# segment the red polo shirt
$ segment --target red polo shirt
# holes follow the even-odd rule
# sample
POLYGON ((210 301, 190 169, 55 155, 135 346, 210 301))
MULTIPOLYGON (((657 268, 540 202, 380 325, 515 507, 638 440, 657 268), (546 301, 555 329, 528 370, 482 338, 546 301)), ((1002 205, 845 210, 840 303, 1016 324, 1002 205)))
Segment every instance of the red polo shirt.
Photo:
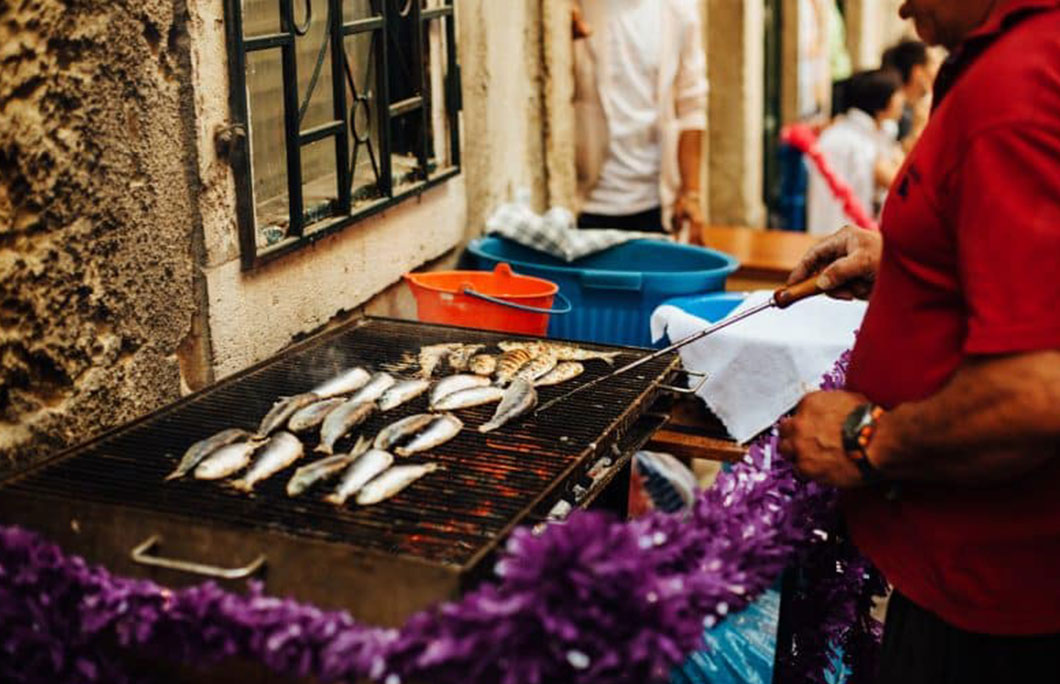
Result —
MULTIPOLYGON (((854 352, 848 377, 849 387, 888 407, 936 394, 967 357, 1060 348, 1060 0, 1010 0, 964 43, 943 70, 936 85, 936 107, 929 124, 891 190, 882 221, 884 252, 876 286, 854 352)), ((954 626, 977 632, 999 634, 1060 633, 1060 458, 1022 480, 989 488, 904 484, 899 499, 890 502, 873 489, 850 494, 844 502, 854 540, 900 592, 954 626)))

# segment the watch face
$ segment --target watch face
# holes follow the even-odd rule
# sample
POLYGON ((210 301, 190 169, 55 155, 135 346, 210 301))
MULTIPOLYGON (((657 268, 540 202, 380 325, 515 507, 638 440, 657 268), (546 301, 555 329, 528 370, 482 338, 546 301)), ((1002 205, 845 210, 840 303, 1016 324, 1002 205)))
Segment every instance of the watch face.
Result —
POLYGON ((870 405, 863 405, 853 409, 844 422, 842 430, 842 438, 844 449, 848 452, 860 456, 860 446, 858 440, 861 428, 865 422, 865 418, 871 410, 870 405))

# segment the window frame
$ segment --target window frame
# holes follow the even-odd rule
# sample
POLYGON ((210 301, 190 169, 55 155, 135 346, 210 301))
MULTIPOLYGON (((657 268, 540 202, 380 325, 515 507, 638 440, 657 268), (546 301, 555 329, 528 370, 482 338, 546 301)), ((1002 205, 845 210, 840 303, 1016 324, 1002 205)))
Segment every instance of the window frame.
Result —
POLYGON ((449 166, 431 177, 428 171, 429 145, 441 142, 433 139, 428 104, 432 96, 428 69, 419 68, 419 95, 400 102, 390 102, 387 63, 388 19, 392 13, 387 0, 371 0, 372 16, 347 22, 343 18, 343 0, 323 0, 332 16, 339 18, 330 30, 333 120, 301 131, 298 127, 299 94, 296 54, 297 29, 294 14, 295 0, 279 0, 280 32, 246 38, 243 31, 242 0, 225 0, 225 34, 229 68, 229 101, 232 129, 237 132, 229 151, 229 161, 235 176, 237 222, 242 270, 250 270, 298 250, 424 192, 461 174, 459 114, 462 109, 460 68, 456 51, 455 0, 442 0, 443 5, 424 9, 420 0, 409 0, 409 8, 416 30, 416 42, 412 49, 413 59, 421 65, 426 33, 430 21, 444 20, 445 39, 443 97, 449 136, 449 166), (272 246, 257 246, 257 223, 251 157, 249 96, 246 70, 248 53, 266 50, 281 50, 284 135, 289 222, 287 236, 272 246), (351 129, 352 112, 347 107, 345 40, 348 36, 377 31, 380 38, 374 42, 376 109, 374 124, 378 128, 379 188, 383 196, 354 211, 352 204, 351 141, 356 132, 351 129), (332 216, 307 224, 303 196, 301 152, 306 145, 331 138, 335 139, 335 160, 338 198, 332 216), (426 177, 395 195, 391 170, 391 119, 414 110, 421 110, 424 134, 418 162, 426 177))

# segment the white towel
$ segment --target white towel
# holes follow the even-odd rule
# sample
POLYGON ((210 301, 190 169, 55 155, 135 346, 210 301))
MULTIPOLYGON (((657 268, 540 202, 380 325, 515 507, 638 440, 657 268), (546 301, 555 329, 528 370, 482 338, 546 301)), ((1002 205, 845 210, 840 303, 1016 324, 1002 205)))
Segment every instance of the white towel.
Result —
MULTIPOLYGON (((744 443, 769 426, 798 403, 802 396, 818 387, 823 375, 831 369, 839 356, 853 345, 855 332, 860 326, 866 307, 865 302, 842 302, 821 296, 796 303, 786 310, 768 309, 682 348, 680 354, 685 369, 707 373, 708 378, 697 393, 738 442, 744 443)), ((673 306, 662 305, 653 312, 651 323, 653 339, 657 340, 666 334, 672 342, 702 330, 709 322, 673 306)), ((730 316, 769 300, 771 291, 751 292, 730 316)), ((692 377, 689 386, 695 386, 699 379, 692 377)))

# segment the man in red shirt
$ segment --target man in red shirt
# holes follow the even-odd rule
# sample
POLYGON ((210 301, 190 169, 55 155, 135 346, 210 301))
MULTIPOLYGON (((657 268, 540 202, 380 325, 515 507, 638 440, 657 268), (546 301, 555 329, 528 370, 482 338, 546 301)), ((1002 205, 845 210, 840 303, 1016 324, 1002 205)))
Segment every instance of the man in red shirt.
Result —
POLYGON ((936 79, 933 117, 893 185, 883 214, 881 235, 846 227, 814 248, 792 275, 793 282, 820 270, 819 285, 837 297, 868 296, 870 301, 848 371, 848 390, 809 394, 781 429, 781 449, 805 476, 845 488, 844 509, 853 539, 895 587, 887 615, 880 683, 1060 682, 1060 0, 907 0, 901 10, 926 42, 950 47, 951 56, 936 79))

